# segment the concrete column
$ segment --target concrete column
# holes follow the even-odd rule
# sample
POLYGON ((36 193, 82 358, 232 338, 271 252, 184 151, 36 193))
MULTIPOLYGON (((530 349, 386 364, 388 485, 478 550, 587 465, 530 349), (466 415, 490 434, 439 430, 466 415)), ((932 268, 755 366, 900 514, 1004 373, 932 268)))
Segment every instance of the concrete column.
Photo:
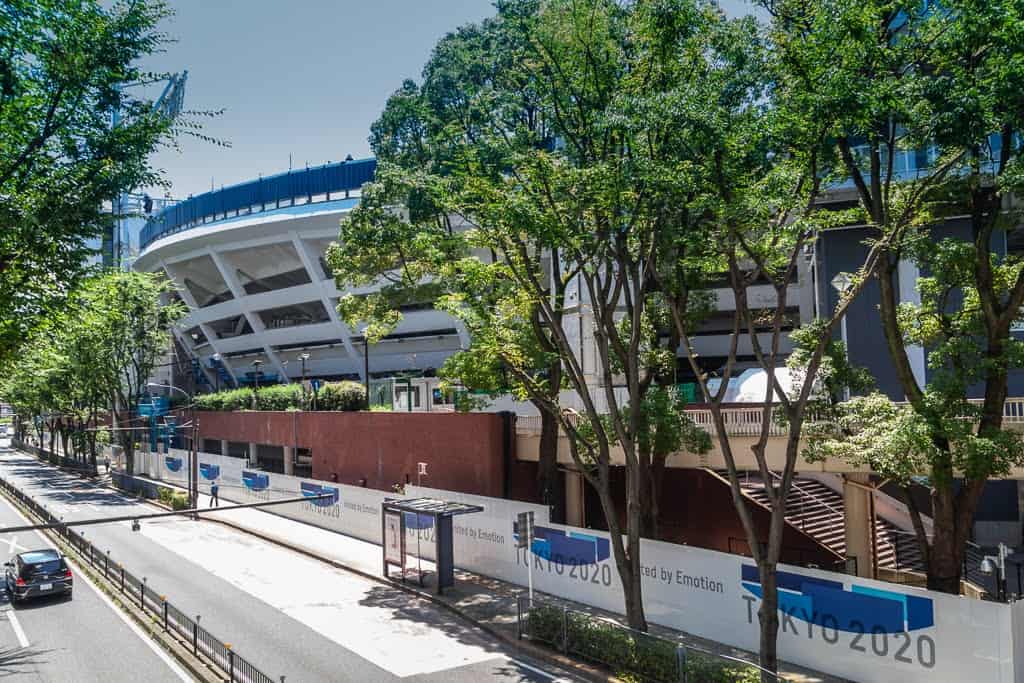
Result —
POLYGON ((585 527, 584 487, 586 483, 581 474, 577 472, 566 470, 565 475, 565 490, 566 524, 572 526, 585 527))
POLYGON ((869 474, 856 473, 844 475, 843 493, 845 513, 845 537, 847 557, 855 557, 857 561, 857 574, 862 577, 875 578, 874 543, 874 515, 873 494, 870 488, 869 474))
POLYGON ((221 455, 226 456, 230 455, 230 449, 228 440, 220 440, 221 448, 221 455))
POLYGON ((287 447, 283 447, 284 471, 284 475, 293 475, 293 467, 295 455, 295 451, 294 447, 287 447))
POLYGON ((258 466, 258 444, 250 442, 249 447, 249 465, 253 467, 258 466))

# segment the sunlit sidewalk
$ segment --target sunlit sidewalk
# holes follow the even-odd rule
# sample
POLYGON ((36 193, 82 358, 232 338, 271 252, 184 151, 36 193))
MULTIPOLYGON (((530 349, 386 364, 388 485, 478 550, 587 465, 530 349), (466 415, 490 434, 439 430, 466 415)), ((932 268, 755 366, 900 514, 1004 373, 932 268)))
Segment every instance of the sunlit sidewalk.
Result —
MULTIPOLYGON (((235 509, 212 514, 207 517, 281 545, 377 580, 383 580, 381 549, 379 545, 280 516, 260 509, 235 509)), ((416 569, 432 573, 435 567, 431 561, 411 558, 412 568, 408 575, 408 586, 445 605, 463 617, 500 636, 509 639, 517 637, 517 599, 527 593, 524 587, 457 569, 455 587, 446 589, 443 595, 433 595, 429 583, 421 589, 416 581, 416 569)), ((650 632, 682 643, 693 650, 756 662, 755 654, 657 625, 651 625, 650 632)), ((538 599, 622 623, 621 615, 537 592, 538 599)), ((780 673, 789 680, 805 682, 821 681, 834 682, 840 679, 789 664, 783 662, 780 673)), ((210 501, 209 495, 199 493, 199 507, 208 508, 210 501)), ((136 477, 166 487, 178 488, 168 482, 136 477)), ((221 505, 233 503, 221 495, 221 505)))

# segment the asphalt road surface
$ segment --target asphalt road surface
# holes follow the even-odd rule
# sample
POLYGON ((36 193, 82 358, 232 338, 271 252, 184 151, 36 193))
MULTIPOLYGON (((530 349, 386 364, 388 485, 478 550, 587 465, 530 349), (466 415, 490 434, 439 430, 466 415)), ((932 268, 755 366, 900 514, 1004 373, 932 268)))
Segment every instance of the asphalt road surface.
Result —
MULTIPOLYGON (((21 681, 117 681, 138 680, 137 672, 145 671, 147 683, 189 681, 190 677, 153 642, 140 631, 79 572, 77 566, 72 566, 75 585, 71 601, 62 597, 37 599, 12 607, 5 592, 0 597, 0 677, 21 681)), ((53 545, 39 532, 22 532, 0 536, 0 563, 8 561, 17 553, 53 545)), ((29 523, 6 499, 0 499, 0 525, 7 527, 29 523)))
MULTIPOLYGON (((572 680, 564 673, 510 651, 505 646, 429 602, 212 522, 169 519, 144 522, 140 531, 132 532, 129 521, 83 528, 87 538, 117 559, 185 613, 200 616, 202 626, 234 647, 235 651, 273 678, 286 675, 288 683, 323 681, 392 681, 460 683, 464 681, 541 682, 572 680)), ((154 511, 153 507, 58 471, 28 455, 8 449, 4 440, 0 449, 0 474, 67 521, 154 511)), ((159 681, 161 663, 136 637, 131 648, 140 657, 147 653, 155 662, 122 667, 124 647, 99 647, 79 635, 67 646, 83 658, 95 656, 116 672, 102 677, 105 681, 140 680, 139 672, 153 670, 152 681, 159 681)), ((107 641, 105 622, 92 623, 89 611, 73 624, 64 621, 66 632, 89 632, 91 637, 107 641)), ((78 587, 74 602, 52 608, 80 609, 78 587)), ((9 539, 0 534, 0 553, 4 552, 9 539)), ((89 680, 77 675, 59 680, 89 680)))

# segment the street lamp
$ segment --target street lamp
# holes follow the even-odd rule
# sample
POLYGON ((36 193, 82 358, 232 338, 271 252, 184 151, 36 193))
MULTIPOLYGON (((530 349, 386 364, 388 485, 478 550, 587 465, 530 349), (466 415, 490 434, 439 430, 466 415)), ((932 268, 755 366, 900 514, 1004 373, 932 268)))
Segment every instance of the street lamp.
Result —
MULTIPOLYGON (((198 428, 198 419, 196 414, 194 396, 174 385, 149 382, 147 386, 159 387, 173 391, 177 391, 187 398, 190 411, 190 418, 192 435, 189 453, 188 483, 189 495, 189 508, 195 510, 198 506, 198 457, 197 450, 198 428)), ((198 516, 194 511, 191 516, 197 520, 198 516)))
POLYGON ((366 409, 370 410, 370 388, 369 365, 369 357, 368 353, 369 347, 368 334, 368 326, 364 326, 362 330, 364 353, 364 381, 365 393, 366 409))
POLYGON ((222 356, 218 353, 213 353, 212 359, 215 363, 214 369, 215 373, 215 378, 216 392, 219 392, 219 387, 220 367, 222 356))
POLYGON ((305 410, 306 408, 307 401, 306 390, 306 363, 310 356, 309 352, 305 352, 299 355, 298 359, 301 363, 301 382, 303 397, 303 404, 305 410))
POLYGON ((264 363, 259 358, 251 362, 254 369, 253 377, 254 381, 253 400, 253 410, 258 409, 258 397, 260 370, 260 366, 264 363))
POLYGON ((980 569, 983 574, 990 575, 996 572, 997 584, 997 592, 1000 599, 1005 601, 1007 592, 1006 587, 1006 559, 1010 554, 1010 549, 1005 543, 999 543, 998 548, 998 554, 994 556, 988 555, 984 556, 980 564, 980 569))
MULTIPOLYGON (((831 285, 838 291, 841 300, 852 284, 852 279, 848 273, 841 272, 832 278, 831 285)), ((847 332, 847 316, 845 310, 840 320, 841 328, 841 338, 844 348, 844 354, 848 367, 850 362, 850 353, 847 332)), ((849 386, 847 385, 843 388, 844 394, 844 400, 850 400, 850 395, 849 386)))

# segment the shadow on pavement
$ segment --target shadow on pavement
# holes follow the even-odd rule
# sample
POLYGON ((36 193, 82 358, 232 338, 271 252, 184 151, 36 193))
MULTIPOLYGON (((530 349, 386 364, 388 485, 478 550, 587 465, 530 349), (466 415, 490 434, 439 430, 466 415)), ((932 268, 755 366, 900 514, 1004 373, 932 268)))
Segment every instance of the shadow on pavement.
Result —
POLYGON ((0 676, 16 675, 29 673, 32 668, 39 664, 45 663, 45 655, 51 651, 30 647, 26 648, 14 647, 12 648, 0 649, 0 676))
POLYGON ((479 647, 488 651, 493 651, 496 656, 502 654, 502 647, 492 639, 488 637, 477 627, 433 603, 409 594, 399 589, 381 585, 377 585, 370 588, 358 603, 363 606, 380 608, 392 610, 392 620, 426 625, 438 629, 462 643, 479 647))

